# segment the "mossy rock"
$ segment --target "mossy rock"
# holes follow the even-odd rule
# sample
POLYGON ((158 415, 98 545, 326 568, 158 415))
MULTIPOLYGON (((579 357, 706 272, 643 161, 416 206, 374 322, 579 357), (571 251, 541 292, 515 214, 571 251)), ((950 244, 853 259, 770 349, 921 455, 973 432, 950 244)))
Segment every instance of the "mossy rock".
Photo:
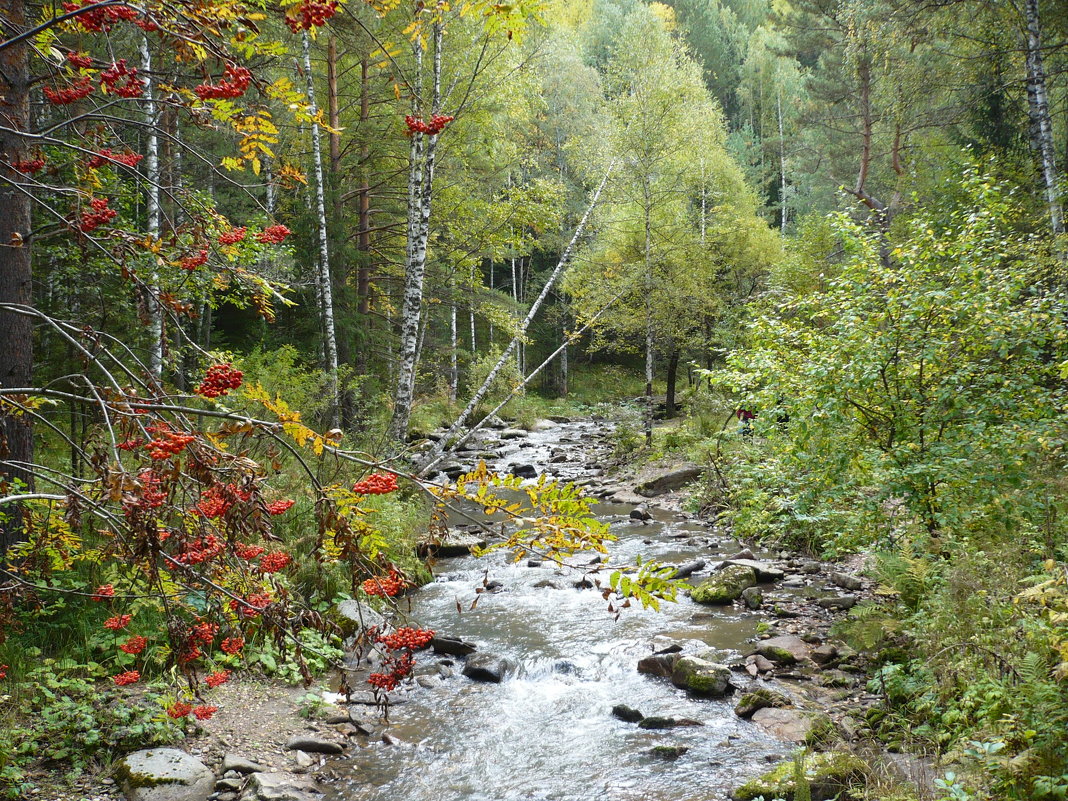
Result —
POLYGON ((178 749, 170 748, 156 748, 130 753, 117 764, 116 775, 129 801, 205 801, 214 792, 215 774, 196 758, 178 749))
POLYGON ((730 684, 731 672, 728 666, 694 656, 684 656, 676 662, 671 678, 674 685, 697 695, 713 697, 721 697, 731 692, 732 688, 730 684))
POLYGON ((735 714, 740 717, 749 718, 758 710, 769 707, 781 708, 792 706, 790 699, 782 694, 767 688, 759 688, 743 695, 735 707, 735 714))
POLYGON ((718 572, 695 587, 691 591, 691 597, 695 602, 708 605, 727 605, 738 599, 747 588, 757 585, 756 572, 750 567, 739 565, 732 565, 718 572))
MULTIPOLYGON (((840 751, 810 754, 805 757, 805 773, 809 783, 812 801, 828 801, 835 798, 844 799, 848 797, 842 793, 865 776, 867 764, 855 754, 840 751)), ((747 782, 734 790, 731 797, 735 801, 750 801, 762 796, 766 799, 783 799, 793 801, 795 790, 795 763, 791 760, 786 760, 759 778, 747 782)))

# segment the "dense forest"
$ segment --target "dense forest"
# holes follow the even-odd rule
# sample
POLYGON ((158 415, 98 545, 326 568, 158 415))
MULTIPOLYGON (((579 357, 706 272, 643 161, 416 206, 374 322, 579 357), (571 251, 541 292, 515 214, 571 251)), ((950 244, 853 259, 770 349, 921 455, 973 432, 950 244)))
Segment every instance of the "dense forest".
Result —
POLYGON ((852 732, 810 741, 794 755, 786 799, 1066 799, 1068 784, 1068 535, 1063 477, 1068 436, 1068 277, 1063 204, 1068 147, 1068 9, 1058 0, 521 0, 517 2, 344 0, 0 0, 0 790, 12 798, 100 772, 135 748, 182 741, 223 708, 211 693, 259 677, 309 684, 351 657, 354 630, 335 613, 340 602, 383 613, 399 629, 355 627, 384 655, 360 681, 382 703, 411 680, 434 635, 411 609, 463 510, 479 509, 484 549, 581 568, 576 555, 600 554, 606 619, 699 598, 671 560, 616 564, 610 544, 619 534, 588 491, 539 467, 496 464, 479 437, 583 420, 606 442, 595 476, 651 465, 696 466, 679 509, 767 557, 858 564, 870 593, 836 619, 832 634, 871 699, 852 732), (935 780, 915 787, 871 768, 874 753, 909 753, 933 767, 935 780), (866 766, 829 790, 803 768, 829 752, 860 754, 866 766))

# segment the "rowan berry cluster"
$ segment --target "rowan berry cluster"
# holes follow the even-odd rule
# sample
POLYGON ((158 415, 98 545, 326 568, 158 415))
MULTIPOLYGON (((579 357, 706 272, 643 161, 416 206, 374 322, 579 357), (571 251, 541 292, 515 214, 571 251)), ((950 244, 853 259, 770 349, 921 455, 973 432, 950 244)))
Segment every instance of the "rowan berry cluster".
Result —
POLYGON ((142 81, 136 78, 138 70, 132 67, 128 67, 125 59, 121 59, 117 62, 113 62, 112 66, 100 73, 101 87, 107 92, 111 92, 121 97, 130 98, 135 98, 143 96, 144 86, 142 81), (120 85, 119 80, 124 78, 126 80, 120 85))
POLYGON ((202 249, 195 254, 182 258, 179 262, 179 267, 184 270, 189 271, 193 271, 207 262, 209 253, 208 249, 202 249))
POLYGON ((131 168, 136 166, 145 156, 129 151, 117 153, 108 148, 104 148, 88 161, 86 165, 89 169, 97 169, 110 162, 122 164, 131 168))
POLYGON ((275 516, 283 514, 294 505, 295 501, 287 499, 271 502, 266 504, 266 509, 270 515, 275 516))
POLYGON ((267 550, 265 547, 257 545, 250 545, 242 543, 236 543, 234 546, 234 553, 240 558, 246 560, 252 560, 258 557, 267 550))
POLYGON ((206 676, 204 680, 206 685, 210 688, 214 689, 228 682, 232 672, 228 670, 221 670, 206 676))
POLYGON ((224 550, 224 543, 211 533, 202 538, 199 538, 187 544, 179 553, 174 556, 175 561, 185 565, 201 564, 218 556, 224 550))
POLYGON ((91 600, 101 602, 115 596, 114 586, 110 584, 105 584, 98 587, 91 596, 91 600))
POLYGON ((128 625, 132 617, 129 613, 120 615, 114 616, 106 620, 103 625, 106 628, 110 630, 117 631, 121 630, 128 625))
POLYGON ((144 444, 144 440, 139 437, 127 439, 118 443, 117 442, 117 447, 122 450, 129 451, 133 451, 139 448, 144 444))
POLYGON ((46 163, 44 158, 40 156, 34 159, 22 161, 16 161, 11 164, 12 168, 17 171, 26 174, 33 174, 43 169, 46 163))
POLYGON ((171 458, 179 453, 195 440, 195 435, 178 432, 167 429, 159 428, 155 430, 162 435, 148 442, 144 446, 153 460, 161 460, 171 458))
MULTIPOLYGON (((138 16, 137 10, 129 7, 112 5, 99 8, 94 8, 79 15, 76 20, 86 32, 94 32, 109 31, 114 23, 121 21, 134 21, 138 16)), ((84 8, 98 5, 98 0, 83 0, 79 3, 73 2, 65 2, 61 4, 64 11, 70 13, 84 8)))
POLYGON ((406 627, 398 628, 394 633, 387 635, 380 635, 376 637, 377 641, 391 651, 406 649, 411 650, 419 650, 427 647, 435 635, 435 631, 406 627))
POLYGON ((258 242, 265 244, 281 244, 292 232, 285 225, 277 224, 268 227, 255 236, 258 242))
POLYGON ((66 60, 75 68, 79 70, 88 69, 92 67, 92 58, 86 53, 71 51, 66 54, 66 60))
POLYGON ((241 227, 232 229, 219 235, 218 240, 222 245, 231 245, 239 243, 245 238, 247 231, 247 227, 241 227))
POLYGON ((379 690, 387 692, 396 688, 403 679, 410 675, 414 665, 414 658, 410 652, 406 652, 398 658, 388 657, 382 662, 383 668, 389 668, 389 672, 371 673, 367 679, 367 683, 379 690))
POLYGON ((147 638, 139 635, 130 638, 124 643, 119 645, 120 650, 132 655, 141 654, 147 645, 147 638))
POLYGON ((136 683, 140 680, 141 677, 139 671, 131 670, 119 674, 113 677, 113 682, 118 686, 124 686, 136 683))
POLYGON ((226 67, 223 80, 216 84, 203 83, 195 87, 193 91, 200 98, 204 100, 213 99, 233 99, 241 96, 246 92, 251 81, 251 72, 246 68, 231 64, 226 67))
POLYGON ((237 654, 243 649, 245 642, 243 638, 237 637, 232 638, 225 638, 220 645, 220 649, 225 653, 232 656, 237 654))
POLYGON ((309 30, 313 27, 321 27, 336 14, 338 7, 338 2, 321 3, 314 0, 304 0, 294 13, 285 15, 285 21, 293 33, 298 33, 302 30, 309 30))
POLYGON ((43 87, 43 93, 49 102, 56 105, 68 105, 86 97, 92 92, 92 84, 90 76, 82 76, 65 88, 57 89, 47 86, 43 87))
POLYGON ((368 476, 353 485, 352 490, 355 494, 366 495, 386 494, 398 490, 397 478, 395 474, 389 473, 376 473, 368 476))
POLYGON ((446 126, 446 125, 454 120, 454 116, 442 115, 433 115, 429 122, 425 122, 422 118, 411 115, 406 115, 405 120, 408 131, 408 135, 419 133, 430 135, 438 135, 446 126))
POLYGON ((395 570, 391 570, 388 576, 375 576, 362 582, 362 589, 367 595, 374 596, 395 596, 408 586, 408 582, 401 577, 395 570))
POLYGON ((219 708, 216 706, 200 705, 193 708, 192 711, 193 716, 198 720, 207 720, 211 718, 219 708))
POLYGON ((90 201, 91 211, 83 211, 81 215, 80 228, 82 232, 88 233, 109 222, 117 215, 117 211, 108 208, 109 199, 105 198, 95 198, 90 201))
POLYGON ((207 398, 214 398, 225 395, 230 391, 240 387, 243 379, 243 372, 235 369, 228 363, 213 365, 209 367, 202 382, 194 389, 195 393, 207 398))
POLYGON ((160 478, 150 469, 145 469, 139 475, 139 479, 142 485, 141 496, 144 505, 149 508, 158 508, 164 503, 167 497, 167 491, 161 488, 160 478))
POLYGON ((242 599, 234 599, 229 602, 229 606, 231 610, 237 613, 239 617, 246 618, 253 618, 258 617, 271 602, 271 598, 269 594, 265 593, 254 593, 242 599))
POLYGON ((168 716, 174 719, 177 719, 185 717, 193 710, 193 706, 191 704, 184 702, 176 702, 166 710, 168 716))
POLYGON ((260 570, 264 573, 275 573, 285 568, 291 561, 290 555, 284 552, 279 552, 266 553, 260 560, 260 570))
POLYGON ((251 499, 251 493, 239 489, 233 483, 225 485, 214 485, 201 492, 201 500, 195 506, 193 510, 194 514, 210 519, 223 516, 236 501, 247 502, 251 499))

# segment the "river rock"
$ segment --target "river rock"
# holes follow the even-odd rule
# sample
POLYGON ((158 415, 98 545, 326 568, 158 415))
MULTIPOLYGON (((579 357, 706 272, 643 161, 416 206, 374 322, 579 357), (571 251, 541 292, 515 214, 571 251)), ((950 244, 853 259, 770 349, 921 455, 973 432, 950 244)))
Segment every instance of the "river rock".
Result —
POLYGON ((222 766, 222 770, 224 774, 229 771, 234 771, 244 774, 263 772, 268 771, 268 768, 244 757, 234 754, 226 754, 223 760, 222 766))
POLYGON ((799 637, 792 635, 785 635, 768 639, 758 643, 757 648, 759 654, 769 660, 778 664, 792 664, 809 659, 812 648, 799 637))
POLYGON ((638 662, 637 667, 638 672, 659 677, 668 678, 672 676, 676 662, 680 659, 676 653, 669 653, 667 654, 656 654, 643 658, 638 662))
POLYGON ((649 753, 654 757, 670 761, 676 760, 688 752, 689 747, 685 746, 677 746, 659 745, 652 748, 649 753))
POLYGON ((644 719, 644 715, 638 710, 624 704, 617 704, 612 709, 612 715, 626 722, 637 723, 644 719))
POLYGON ((834 661, 838 656, 838 648, 832 644, 823 644, 813 649, 810 655, 813 661, 820 665, 825 665, 834 661))
POLYGON ((850 594, 846 595, 822 598, 817 601, 818 605, 826 609, 838 611, 844 611, 852 608, 857 602, 857 596, 850 594))
POLYGON ((373 627, 382 627, 385 623, 385 619, 381 614, 362 602, 350 599, 342 601, 337 604, 336 611, 339 616, 350 625, 355 623, 355 631, 361 631, 373 627))
POLYGON ((430 644, 435 653, 457 656, 466 656, 477 650, 477 646, 473 643, 462 640, 458 638, 441 636, 436 636, 431 639, 430 644))
POLYGON ((760 687, 750 692, 745 693, 740 699, 734 710, 736 715, 743 718, 748 718, 758 711, 765 708, 783 708, 791 706, 791 701, 784 695, 768 688, 760 687))
POLYGON ((513 440, 526 438, 529 433, 521 429, 507 428, 500 431, 498 435, 501 440, 513 440))
MULTIPOLYGON (((810 786, 812 801, 826 801, 836 797, 853 782, 861 781, 867 772, 867 765, 859 756, 845 752, 821 752, 806 755, 804 764, 806 777, 810 786)), ((766 799, 780 798, 793 800, 795 788, 795 766, 792 760, 787 760, 759 778, 747 782, 734 790, 731 795, 732 801, 751 801, 762 796, 766 799)))
POLYGON ((752 722, 771 735, 786 742, 807 743, 822 739, 829 733, 833 733, 834 727, 829 718, 821 713, 768 706, 755 711, 751 717, 752 722))
POLYGON ((446 462, 437 466, 438 471, 444 474, 450 479, 454 480, 467 472, 467 468, 458 462, 446 462))
POLYGON ((129 801, 207 801, 215 789, 215 774, 198 759, 178 749, 172 748, 155 748, 138 751, 127 755, 117 764, 116 777, 129 801))
POLYGON ((500 683, 509 672, 514 669, 515 665, 509 658, 487 653, 476 653, 468 657, 462 673, 466 677, 476 681, 492 683, 500 683))
POLYGON ((638 727, 643 729, 656 730, 683 727, 697 727, 705 725, 699 721, 683 718, 679 719, 665 716, 649 716, 644 718, 638 723, 638 727))
POLYGON ((303 751, 311 753, 334 754, 339 754, 343 752, 343 746, 334 741, 312 735, 301 735, 292 736, 285 744, 285 750, 303 751))
POLYGON ((841 572, 832 572, 829 577, 830 581, 837 586, 852 592, 860 591, 863 585, 861 579, 841 572))
POLYGON ((737 559, 730 559, 723 562, 717 569, 724 569, 730 566, 739 565, 752 568, 756 574, 758 582, 776 582, 782 580, 786 575, 784 571, 768 563, 757 560, 737 559))
POLYGON ((529 479, 537 478, 538 472, 535 466, 531 464, 515 464, 510 467, 510 472, 512 475, 520 478, 529 479))
POLYGON ((481 427, 498 430, 506 429, 507 425, 501 418, 496 415, 488 415, 482 422, 481 427))
POLYGON ((693 574, 703 569, 706 565, 705 560, 697 560, 685 563, 677 567, 675 571, 670 577, 671 580, 676 580, 688 578, 693 574))
POLYGON ((320 801, 322 792, 310 777, 278 772, 253 773, 246 791, 241 795, 241 801, 320 801))
POLYGON ((732 689, 730 684, 731 672, 727 666, 694 656, 684 656, 677 661, 671 675, 672 684, 697 695, 719 697, 728 694, 732 689))
POLYGON ((643 504, 632 509, 629 514, 630 519, 644 522, 647 521, 651 521, 653 518, 647 507, 643 504))
POLYGON ((758 587, 754 586, 745 589, 742 593, 741 598, 747 609, 754 611, 760 609, 763 604, 763 591, 758 587))
POLYGON ((430 554, 442 558, 466 556, 470 555, 473 549, 486 547, 488 541, 476 535, 455 531, 449 531, 444 539, 439 544, 428 543, 425 550, 430 554))
POLYGON ((751 567, 740 565, 734 565, 725 568, 695 587, 691 591, 691 597, 695 602, 710 605, 727 605, 738 599, 744 590, 757 584, 756 572, 751 567))
POLYGON ((634 492, 645 497, 656 497, 680 489, 698 478, 702 474, 703 470, 695 465, 662 473, 636 486, 634 492))

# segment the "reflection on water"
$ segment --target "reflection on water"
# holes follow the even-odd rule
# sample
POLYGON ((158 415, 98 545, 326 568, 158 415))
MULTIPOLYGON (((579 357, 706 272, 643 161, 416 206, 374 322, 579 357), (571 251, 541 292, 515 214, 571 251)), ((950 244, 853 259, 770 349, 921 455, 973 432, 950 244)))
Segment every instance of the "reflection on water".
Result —
MULTIPOLYGON (((692 699, 665 680, 638 674, 636 662, 670 640, 693 650, 714 647, 729 659, 755 631, 756 617, 698 606, 685 599, 656 611, 628 609, 615 621, 598 591, 575 589, 579 574, 550 565, 535 567, 512 564, 504 553, 482 559, 444 560, 437 565, 438 579, 412 596, 414 619, 442 634, 476 642, 480 650, 513 658, 518 670, 501 684, 479 684, 460 676, 458 662, 451 677, 411 691, 408 703, 391 709, 389 732, 405 744, 389 746, 379 741, 359 743, 335 767, 345 778, 327 790, 330 801, 517 800, 576 801, 610 797, 624 801, 711 801, 728 797, 729 789, 758 771, 767 757, 785 749, 733 714, 730 702, 692 699), (703 726, 651 732, 612 717, 610 708, 623 702, 645 713, 698 720, 703 726), (655 745, 680 745, 691 749, 676 761, 665 761, 649 754, 655 745), (504 584, 502 592, 481 594, 476 609, 468 609, 489 567, 489 577, 504 584)), ((620 539, 612 547, 613 562, 632 562, 636 555, 677 563, 714 554, 703 540, 687 547, 677 534, 707 537, 706 530, 659 515, 660 521, 642 527, 625 519, 631 507, 606 504, 599 509, 620 539)), ((522 449, 522 459, 543 468, 560 436, 583 437, 585 424, 571 424, 531 436, 534 446, 522 449)), ((427 653, 420 655, 420 673, 432 672, 436 662, 455 661, 427 653)))

